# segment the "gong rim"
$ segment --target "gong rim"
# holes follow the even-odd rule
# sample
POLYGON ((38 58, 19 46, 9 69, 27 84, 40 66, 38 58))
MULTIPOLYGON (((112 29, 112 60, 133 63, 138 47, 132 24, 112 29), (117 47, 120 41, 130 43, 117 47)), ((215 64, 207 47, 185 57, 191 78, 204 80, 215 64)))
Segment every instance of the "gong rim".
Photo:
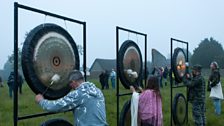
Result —
POLYGON ((59 118, 55 118, 57 119, 52 119, 48 120, 41 124, 41 126, 73 126, 71 123, 66 120, 59 118))
POLYGON ((173 110, 172 108, 173 114, 173 120, 176 125, 183 125, 185 122, 187 118, 187 102, 183 94, 181 93, 177 93, 174 98, 173 105, 173 110), (181 100, 183 100, 185 107, 184 113, 185 111, 183 118, 183 120, 180 120, 178 117, 178 104, 181 98, 181 100))
MULTIPOLYGON (((128 112, 132 111, 130 110, 131 102, 129 99, 128 101, 126 101, 121 111, 119 121, 119 126, 128 126, 130 125, 125 123, 127 123, 126 120, 128 112)), ((129 122, 130 121, 129 123, 131 123, 131 115, 130 116, 129 122)))
POLYGON ((141 77, 142 73, 142 57, 140 49, 136 43, 134 41, 130 40, 126 40, 121 46, 119 51, 118 54, 118 72, 120 80, 123 86, 127 89, 129 89, 131 85, 135 85, 140 83, 137 82, 140 82, 141 77), (123 62, 125 58, 125 55, 130 48, 134 50, 135 50, 139 57, 137 58, 139 58, 139 62, 141 63, 138 64, 139 66, 138 72, 139 70, 138 74, 137 72, 138 76, 134 81, 129 81, 131 80, 127 79, 126 74, 124 70, 125 66, 124 66, 123 62))
POLYGON ((175 81, 179 83, 181 83, 183 78, 185 75, 187 71, 186 65, 185 68, 184 73, 182 77, 180 76, 178 72, 177 65, 178 55, 182 53, 184 57, 185 63, 187 62, 186 58, 187 59, 185 54, 183 50, 183 49, 178 47, 178 48, 175 49, 173 55, 173 64, 172 62, 174 77, 175 75, 175 81))
MULTIPOLYGON (((65 38, 68 42, 65 44, 68 44, 71 48, 73 52, 72 53, 74 57, 75 61, 73 69, 75 69, 79 70, 79 55, 77 47, 75 42, 68 32, 66 30, 59 26, 55 24, 49 23, 45 23, 47 24, 41 24, 36 27, 30 31, 24 43, 22 50, 22 68, 25 79, 27 83, 33 92, 37 94, 42 93, 47 89, 47 85, 43 83, 41 79, 39 77, 36 72, 34 60, 36 56, 36 50, 38 45, 39 47, 40 43, 40 39, 47 34, 51 33, 51 32, 59 34, 65 38)), ((50 87, 44 95, 45 98, 50 99, 57 99, 62 97, 66 95, 71 89, 71 88, 68 83, 65 83, 65 86, 64 86, 59 89, 51 89, 50 87)), ((54 65, 57 66, 59 62, 60 65, 60 60, 56 59, 53 59, 54 65)))

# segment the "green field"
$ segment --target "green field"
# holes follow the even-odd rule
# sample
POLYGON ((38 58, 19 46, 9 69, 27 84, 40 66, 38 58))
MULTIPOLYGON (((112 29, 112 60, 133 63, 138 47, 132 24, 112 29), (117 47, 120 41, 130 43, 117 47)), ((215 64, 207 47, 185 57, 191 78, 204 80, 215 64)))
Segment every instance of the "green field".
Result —
MULTIPOLYGON (((0 88, 0 126, 13 126, 13 100, 9 98, 8 93, 8 88, 6 84, 7 83, 5 83, 3 88, 0 88)), ((23 89, 23 93, 22 95, 18 95, 19 97, 19 106, 18 104, 19 110, 19 116, 29 115, 32 114, 44 112, 35 102, 34 99, 35 95, 25 83, 23 89)), ((116 126, 116 122, 117 118, 116 113, 116 91, 111 89, 107 90, 104 90, 103 92, 105 96, 106 100, 106 104, 107 120, 110 126, 116 126)), ((29 119, 19 121, 18 125, 21 126, 38 126, 43 122, 49 119, 54 118, 63 118, 70 121, 71 122, 73 122, 73 116, 71 112, 66 112, 68 113, 63 113, 46 116, 29 119)), ((208 96, 210 95, 207 91, 206 103, 206 107, 207 111, 206 110, 207 125, 210 126, 220 126, 224 125, 224 113, 222 113, 222 115, 217 117, 214 113, 214 110, 213 105, 211 100, 208 96)), ((169 86, 165 86, 162 90, 161 88, 163 107, 163 117, 164 126, 169 126, 170 124, 170 88, 169 86)), ((128 100, 131 96, 125 96, 120 98, 120 108, 121 110, 124 103, 124 102, 128 100)), ((193 125, 191 113, 191 105, 189 104, 189 120, 187 125, 191 126, 193 125)), ((180 92, 185 94, 185 88, 177 88, 179 89, 174 89, 173 95, 174 97, 175 93, 180 92)), ((129 92, 129 90, 124 90, 122 85, 121 87, 121 91, 122 93, 126 92, 129 92)), ((90 80, 95 83, 96 83, 98 87, 99 85, 98 81, 94 80, 90 80)), ((222 112, 224 112, 224 105, 222 105, 222 112)), ((223 78, 222 83, 224 86, 224 80, 223 78)))

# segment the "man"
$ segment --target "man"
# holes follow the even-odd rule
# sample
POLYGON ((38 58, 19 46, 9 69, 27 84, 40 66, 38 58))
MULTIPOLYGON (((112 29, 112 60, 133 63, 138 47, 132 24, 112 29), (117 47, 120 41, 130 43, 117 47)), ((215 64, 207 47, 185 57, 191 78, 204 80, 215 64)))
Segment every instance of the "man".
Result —
POLYGON ((69 78, 71 89, 75 89, 69 93, 65 96, 57 100, 50 100, 44 99, 44 97, 40 94, 36 95, 35 101, 45 110, 53 112, 64 111, 71 109, 73 109, 74 119, 74 126, 106 126, 108 125, 106 121, 105 102, 104 97, 101 91, 92 83, 88 82, 84 82, 84 78, 81 72, 76 70, 70 73, 69 78))
POLYGON ((115 89, 116 77, 116 72, 114 70, 113 68, 110 74, 110 76, 112 87, 112 89, 115 89))
POLYGON ((104 80, 105 76, 105 72, 103 70, 99 76, 99 80, 101 84, 101 89, 104 90, 105 84, 104 80))
POLYGON ((3 87, 3 81, 0 75, 0 87, 3 87))
POLYGON ((192 105, 192 111, 194 122, 196 126, 205 126, 205 81, 203 77, 201 75, 201 66, 199 65, 194 65, 192 69, 192 77, 190 74, 186 74, 186 78, 184 78, 184 82, 188 87, 188 99, 189 101, 192 105))
POLYGON ((167 86, 167 80, 168 70, 167 66, 166 66, 163 73, 164 83, 165 81, 165 86, 167 86))
MULTIPOLYGON (((9 97, 12 98, 12 94, 15 86, 14 83, 14 71, 12 71, 9 76, 8 79, 7 83, 9 88, 9 97)), ((22 94, 22 89, 23 79, 21 75, 20 74, 19 72, 18 75, 18 81, 17 82, 19 90, 19 93, 22 94)))

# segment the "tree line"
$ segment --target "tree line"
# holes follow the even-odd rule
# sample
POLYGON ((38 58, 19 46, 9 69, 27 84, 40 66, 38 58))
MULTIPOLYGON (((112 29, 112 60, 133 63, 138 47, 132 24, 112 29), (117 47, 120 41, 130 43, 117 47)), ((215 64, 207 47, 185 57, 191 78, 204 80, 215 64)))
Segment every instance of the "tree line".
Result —
MULTIPOLYGON (((189 58, 191 59, 189 60, 191 65, 198 64, 202 65, 203 68, 209 68, 211 62, 213 61, 217 61, 219 65, 219 67, 223 69, 224 67, 224 51, 222 46, 218 41, 211 37, 212 38, 206 38, 200 42, 200 44, 194 49, 192 54, 189 58)), ((13 70, 14 58, 14 54, 12 53, 9 57, 8 55, 8 59, 4 66, 3 70, 0 70, 0 75, 5 79, 6 76, 13 70)), ((18 56, 18 61, 19 71, 23 71, 21 69, 21 49, 19 49, 18 56)), ((82 55, 83 49, 81 45, 78 45, 78 49, 81 56, 82 55)))
POLYGON ((218 41, 211 37, 210 39, 206 38, 200 42, 199 46, 193 50, 193 54, 190 59, 190 62, 193 66, 194 64, 198 64, 202 65, 203 68, 209 68, 211 62, 216 60, 219 65, 219 67, 223 69, 224 67, 224 51, 222 46, 218 41))

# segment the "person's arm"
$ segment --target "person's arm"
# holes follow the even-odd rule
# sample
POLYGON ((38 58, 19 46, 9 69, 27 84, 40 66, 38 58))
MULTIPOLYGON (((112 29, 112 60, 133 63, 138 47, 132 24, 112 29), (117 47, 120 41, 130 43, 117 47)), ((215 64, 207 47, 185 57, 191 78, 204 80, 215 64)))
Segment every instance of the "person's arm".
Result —
POLYGON ((40 106, 45 110, 53 112, 64 111, 74 108, 81 104, 82 99, 82 95, 78 93, 77 89, 76 91, 71 92, 67 95, 62 98, 61 98, 57 100, 50 100, 44 99, 42 95, 40 95, 40 94, 36 96, 36 102, 39 103, 40 106))
POLYGON ((130 86, 130 89, 132 93, 135 92, 136 92, 136 91, 134 87, 135 86, 130 86))
MULTIPOLYGON (((133 87, 135 86, 130 86, 130 89, 132 93, 136 92, 135 88, 133 87)), ((140 86, 138 87, 137 88, 141 91, 139 92, 143 92, 143 90, 140 86)))
POLYGON ((200 83, 201 79, 193 78, 189 78, 191 79, 184 79, 184 84, 189 87, 193 87, 200 83))
POLYGON ((139 92, 143 92, 143 91, 142 87, 139 86, 138 89, 141 91, 139 92))

